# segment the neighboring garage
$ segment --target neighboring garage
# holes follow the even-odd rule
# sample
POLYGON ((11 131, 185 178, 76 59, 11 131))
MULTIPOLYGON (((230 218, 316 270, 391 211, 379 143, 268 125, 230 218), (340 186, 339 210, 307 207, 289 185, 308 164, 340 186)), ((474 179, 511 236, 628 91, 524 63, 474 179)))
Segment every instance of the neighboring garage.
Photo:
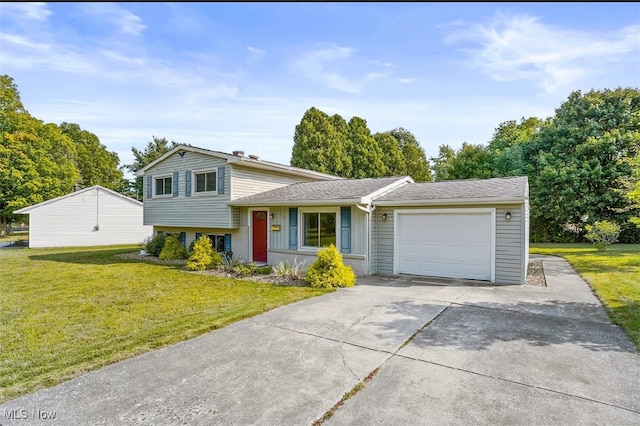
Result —
POLYGON ((473 279, 506 284, 525 284, 528 261, 529 222, 528 183, 526 177, 466 180, 409 184, 377 199, 373 225, 372 243, 375 269, 378 273, 473 279))

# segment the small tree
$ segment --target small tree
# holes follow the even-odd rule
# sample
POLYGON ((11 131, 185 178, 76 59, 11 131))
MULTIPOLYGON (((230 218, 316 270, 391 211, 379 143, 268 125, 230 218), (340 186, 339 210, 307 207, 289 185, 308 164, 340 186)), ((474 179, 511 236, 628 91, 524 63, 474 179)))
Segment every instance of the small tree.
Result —
POLYGON ((222 264, 223 261, 221 255, 213 249, 211 241, 208 237, 203 235, 193 243, 193 249, 189 258, 186 266, 188 270, 199 271, 207 269, 211 269, 222 264))
POLYGON ((356 276, 351 266, 343 264, 342 256, 334 244, 319 250, 317 259, 307 268, 305 279, 312 287, 321 288, 352 287, 356 282, 356 276))
POLYGON ((164 247, 166 240, 166 234, 158 234, 152 237, 151 240, 147 242, 146 247, 148 254, 158 257, 162 251, 164 247))
POLYGON ((594 243, 598 251, 605 251, 608 245, 615 243, 620 233, 620 226, 607 221, 598 221, 593 225, 586 225, 587 235, 586 233, 585 238, 594 243))
POLYGON ((167 237, 163 248, 159 256, 160 259, 165 260, 172 260, 185 259, 188 257, 188 253, 181 243, 177 235, 172 235, 167 237))

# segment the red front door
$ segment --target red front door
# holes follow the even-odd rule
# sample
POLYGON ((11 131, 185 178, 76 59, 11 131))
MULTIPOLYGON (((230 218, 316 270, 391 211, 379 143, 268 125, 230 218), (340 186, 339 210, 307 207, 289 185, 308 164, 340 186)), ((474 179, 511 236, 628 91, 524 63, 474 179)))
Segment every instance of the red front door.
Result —
POLYGON ((253 262, 267 262, 267 211, 252 211, 252 235, 253 257, 253 262))

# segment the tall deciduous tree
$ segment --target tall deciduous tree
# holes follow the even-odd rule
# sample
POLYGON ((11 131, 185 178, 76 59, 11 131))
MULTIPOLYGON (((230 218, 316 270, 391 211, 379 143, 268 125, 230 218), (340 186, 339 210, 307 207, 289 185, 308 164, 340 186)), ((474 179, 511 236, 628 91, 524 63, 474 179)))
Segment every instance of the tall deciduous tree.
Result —
POLYGON ((392 135, 387 132, 373 134, 373 136, 382 152, 382 156, 386 171, 386 176, 404 176, 408 175, 404 157, 397 140, 392 135))
POLYGON ((117 153, 108 151, 95 134, 81 129, 78 124, 63 122, 60 126, 61 131, 75 143, 77 154, 76 161, 76 165, 80 173, 80 184, 85 187, 96 185, 100 185, 110 189, 119 190, 122 185, 123 173, 118 167, 120 162, 117 153))
POLYGON ((350 153, 348 153, 353 165, 353 169, 350 178, 356 178, 381 177, 385 175, 386 169, 383 160, 383 154, 375 138, 372 136, 365 120, 359 117, 353 117, 349 122, 350 153))
POLYGON ((409 131, 401 127, 392 130, 387 133, 396 139, 399 147, 403 155, 405 167, 405 173, 413 178, 414 181, 418 182, 431 181, 432 179, 429 162, 426 157, 424 150, 414 135, 409 131))
POLYGON ((527 174, 527 167, 524 156, 524 146, 531 141, 540 130, 545 123, 544 121, 535 117, 526 118, 522 118, 519 124, 514 120, 502 123, 496 128, 492 138, 487 147, 491 155, 491 161, 492 175, 495 177, 514 176, 521 176, 527 174))
POLYGON ((303 116, 300 122, 295 128, 293 149, 290 164, 293 166, 344 177, 349 171, 349 164, 344 144, 344 135, 336 130, 334 122, 340 123, 336 118, 331 118, 325 113, 312 106, 303 116))
POLYGON ((12 211, 71 192, 79 177, 79 173, 75 165, 76 153, 75 144, 53 123, 46 124, 30 115, 23 105, 16 85, 10 76, 2 75, 0 79, 0 220, 3 232, 15 217, 12 211))
MULTIPOLYGON (((629 159, 637 156, 640 151, 640 90, 619 88, 614 90, 593 91, 583 94, 579 91, 573 92, 557 110, 554 118, 536 134, 531 143, 524 145, 525 157, 528 166, 531 185, 532 233, 536 239, 557 241, 584 233, 584 224, 605 220, 625 224, 633 214, 632 203, 625 195, 624 179, 632 175, 632 167, 629 159)), ((630 235, 623 230, 620 239, 629 241, 630 235)))
MULTIPOLYGON (((134 147, 131 148, 134 157, 134 163, 122 166, 127 170, 134 173, 143 168, 180 144, 172 140, 170 143, 165 137, 160 138, 153 135, 151 142, 150 140, 142 151, 134 147)), ((136 198, 140 200, 142 199, 143 187, 143 177, 137 177, 135 183, 136 198)))
POLYGON ((440 146, 439 152, 439 156, 430 159, 433 163, 433 169, 436 175, 436 180, 469 179, 477 179, 488 178, 492 176, 491 165, 491 154, 482 144, 469 144, 465 142, 459 150, 455 151, 447 145, 440 146))

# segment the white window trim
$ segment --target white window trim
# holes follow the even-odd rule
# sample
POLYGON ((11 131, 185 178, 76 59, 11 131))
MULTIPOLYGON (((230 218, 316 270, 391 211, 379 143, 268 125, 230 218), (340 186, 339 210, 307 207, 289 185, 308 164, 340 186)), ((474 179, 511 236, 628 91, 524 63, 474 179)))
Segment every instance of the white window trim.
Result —
POLYGON ((317 252, 323 248, 321 247, 304 246, 304 228, 305 224, 303 218, 303 213, 334 213, 336 216, 336 246, 340 251, 341 223, 340 208, 321 208, 307 207, 307 208, 298 208, 298 242, 299 240, 298 249, 299 251, 312 252, 317 252))
POLYGON ((200 170, 192 171, 191 182, 191 196, 218 196, 218 173, 217 169, 206 169, 200 170), (216 189, 213 191, 209 191, 197 192, 196 189, 197 185, 196 178, 196 174, 203 174, 206 173, 215 173, 215 181, 216 189))
MULTIPOLYGON (((222 237, 224 241, 225 235, 226 234, 214 233, 210 233, 206 232, 201 235, 205 235, 210 238, 213 237, 222 237)), ((217 253, 224 253, 224 243, 223 246, 223 251, 217 253)), ((217 251, 215 247, 212 248, 216 251, 217 251)))
POLYGON ((153 187, 152 191, 153 195, 153 198, 168 198, 173 197, 173 186, 174 188, 173 175, 171 174, 165 174, 161 175, 153 176, 153 181, 152 183, 153 187), (167 194, 157 194, 156 190, 157 186, 156 185, 156 181, 159 179, 165 179, 167 178, 171 178, 171 192, 167 194))

